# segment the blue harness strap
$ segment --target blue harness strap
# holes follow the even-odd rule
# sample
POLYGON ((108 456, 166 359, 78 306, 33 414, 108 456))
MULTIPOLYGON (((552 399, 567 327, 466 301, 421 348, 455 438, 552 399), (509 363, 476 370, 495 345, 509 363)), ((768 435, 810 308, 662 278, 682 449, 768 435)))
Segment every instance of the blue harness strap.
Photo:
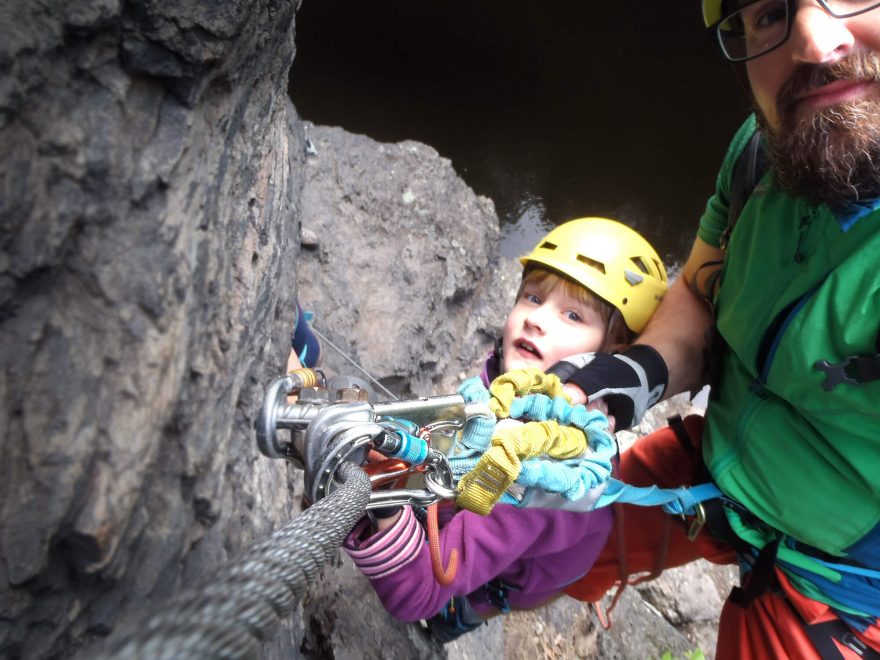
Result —
POLYGON ((703 501, 723 497, 722 493, 714 483, 707 483, 695 486, 669 489, 654 486, 646 487, 637 487, 626 484, 616 479, 611 478, 605 491, 596 504, 597 508, 617 502, 642 506, 660 506, 668 513, 675 515, 695 515, 697 505, 703 501))

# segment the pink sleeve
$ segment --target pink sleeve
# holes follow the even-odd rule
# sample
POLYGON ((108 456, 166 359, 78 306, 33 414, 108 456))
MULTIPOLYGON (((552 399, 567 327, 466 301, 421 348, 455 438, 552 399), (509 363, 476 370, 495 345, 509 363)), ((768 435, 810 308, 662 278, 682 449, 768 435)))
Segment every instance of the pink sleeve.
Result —
POLYGON ((425 533, 416 518, 411 507, 405 506, 400 519, 392 526, 380 532, 370 535, 370 521, 366 518, 362 519, 344 542, 343 546, 357 567, 370 579, 380 578, 400 570, 417 557, 425 540, 425 533))
POLYGON ((374 535, 364 537, 364 527, 356 528, 345 542, 345 547, 357 565, 368 577, 386 609, 396 618, 412 621, 433 616, 453 596, 466 595, 498 576, 509 575, 511 581, 522 587, 552 594, 584 573, 604 543, 611 525, 590 526, 591 514, 544 509, 520 509, 507 505, 497 505, 489 515, 482 516, 466 511, 457 512, 440 532, 441 553, 446 567, 453 548, 459 550, 458 572, 450 585, 441 588, 433 576, 429 551, 424 532, 409 507, 394 526, 374 535), (542 557, 549 561, 537 562, 542 557))

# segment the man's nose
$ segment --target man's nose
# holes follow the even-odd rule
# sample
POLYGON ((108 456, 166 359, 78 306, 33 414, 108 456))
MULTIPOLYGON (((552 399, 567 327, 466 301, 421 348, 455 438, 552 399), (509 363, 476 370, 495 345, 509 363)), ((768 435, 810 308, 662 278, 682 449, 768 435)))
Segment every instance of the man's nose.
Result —
POLYGON ((793 21, 790 38, 793 58, 799 63, 822 64, 832 63, 850 54, 855 44, 855 38, 849 28, 849 19, 838 19, 828 14, 820 4, 814 0, 804 0, 800 2, 790 0, 793 5, 792 10, 796 11, 793 21))

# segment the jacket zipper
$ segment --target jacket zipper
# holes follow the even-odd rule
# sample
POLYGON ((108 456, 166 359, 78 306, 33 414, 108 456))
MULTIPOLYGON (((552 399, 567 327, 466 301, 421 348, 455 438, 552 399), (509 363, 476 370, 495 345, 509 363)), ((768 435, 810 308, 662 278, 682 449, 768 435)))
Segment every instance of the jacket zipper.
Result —
MULTIPOLYGON (((805 293, 793 304, 789 306, 785 317, 781 324, 771 323, 770 328, 777 327, 762 362, 758 366, 758 376, 749 383, 749 395, 737 417, 733 445, 713 462, 713 474, 720 474, 732 463, 739 454, 739 448, 745 437, 752 421, 770 395, 766 387, 771 367, 783 335, 795 317, 799 313, 825 280, 823 277, 821 282, 805 293)), ((799 234, 793 259, 796 264, 802 263, 806 257, 803 251, 804 242, 811 226, 813 217, 811 212, 802 215, 798 226, 799 234)), ((766 337, 757 343, 759 347, 766 345, 766 337)))

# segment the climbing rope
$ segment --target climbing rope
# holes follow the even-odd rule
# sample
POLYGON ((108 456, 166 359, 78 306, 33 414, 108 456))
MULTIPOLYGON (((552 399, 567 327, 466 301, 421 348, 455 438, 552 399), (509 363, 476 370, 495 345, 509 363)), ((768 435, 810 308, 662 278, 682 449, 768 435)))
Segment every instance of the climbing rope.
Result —
POLYGON ((253 546, 241 556, 222 567, 200 587, 178 594, 147 618, 134 623, 109 640, 95 657, 106 659, 122 657, 136 659, 240 658, 254 656, 260 643, 266 640, 280 619, 291 611, 294 603, 314 581, 323 565, 333 556, 355 524, 365 513, 371 490, 370 479, 360 468, 350 463, 343 463, 336 473, 343 482, 340 488, 299 515, 284 527, 253 546))
MULTIPOLYGON (((635 489, 611 478, 612 461, 618 449, 604 414, 570 403, 558 378, 533 370, 521 370, 502 375, 487 389, 478 378, 465 381, 455 395, 370 404, 361 400, 334 404, 320 396, 321 387, 291 405, 287 396, 304 385, 289 374, 269 385, 256 425, 258 446, 267 457, 284 458, 305 469, 306 494, 313 503, 334 497, 340 469, 356 464, 365 468, 373 488, 366 509, 379 509, 402 505, 428 507, 428 527, 435 578, 444 585, 454 578, 459 558, 453 551, 445 567, 440 556, 435 502, 454 499, 458 506, 486 515, 497 501, 532 507, 587 511, 616 501, 647 505, 663 505, 667 511, 687 514, 710 493, 695 493, 695 489, 635 489), (422 489, 405 487, 407 479, 418 472, 425 479, 422 489), (435 443, 432 435, 451 439, 450 446, 435 443), (291 433, 288 441, 279 436, 279 431, 291 433)), ((357 516, 346 523, 349 530, 357 516)))
POLYGON ((443 564, 439 539, 438 514, 438 503, 434 502, 427 507, 427 521, 429 548, 432 566, 432 571, 435 579, 440 586, 449 586, 455 578, 457 573, 459 557, 458 549, 453 548, 450 553, 448 565, 444 568, 443 564))

